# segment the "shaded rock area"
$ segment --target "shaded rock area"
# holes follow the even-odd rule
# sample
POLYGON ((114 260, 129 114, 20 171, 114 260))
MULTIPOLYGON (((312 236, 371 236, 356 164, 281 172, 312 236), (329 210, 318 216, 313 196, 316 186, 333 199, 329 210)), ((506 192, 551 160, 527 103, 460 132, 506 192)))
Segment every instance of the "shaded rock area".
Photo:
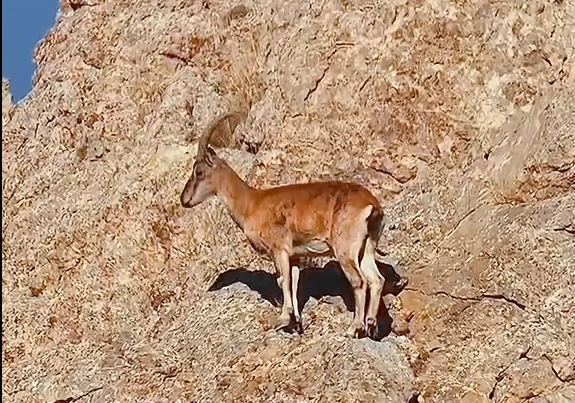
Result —
POLYGON ((31 96, 15 106, 5 79, 2 86, 2 393, 7 402, 436 402, 561 403, 575 401, 575 16, 572 2, 558 1, 303 1, 62 0, 59 19, 34 52, 38 67, 31 96), (372 190, 385 207, 387 224, 379 246, 410 282, 400 293, 387 289, 388 325, 380 340, 345 338, 344 333, 352 319, 349 290, 337 267, 327 261, 302 271, 304 333, 301 337, 273 331, 280 300, 271 262, 256 255, 220 203, 214 199, 192 211, 179 206, 179 193, 191 173, 198 136, 215 116, 232 109, 245 110, 245 119, 221 143, 218 152, 252 185, 261 187, 331 178, 359 181, 372 190))

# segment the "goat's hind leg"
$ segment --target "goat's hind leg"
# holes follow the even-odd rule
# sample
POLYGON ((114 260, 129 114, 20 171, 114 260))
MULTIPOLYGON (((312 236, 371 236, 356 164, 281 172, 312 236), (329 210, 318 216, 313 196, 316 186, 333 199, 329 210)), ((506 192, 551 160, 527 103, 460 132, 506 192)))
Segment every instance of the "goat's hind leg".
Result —
POLYGON ((294 302, 291 291, 291 280, 289 256, 287 252, 281 251, 274 254, 274 260, 277 272, 281 275, 278 278, 278 285, 281 285, 283 300, 282 311, 276 325, 276 330, 288 330, 291 326, 294 313, 293 300, 294 302))
POLYGON ((385 281, 376 264, 375 255, 375 246, 372 240, 367 237, 365 244, 364 250, 360 266, 360 270, 368 282, 370 291, 370 299, 366 317, 366 331, 369 337, 374 337, 377 329, 377 318, 381 301, 382 293, 385 281))
MULTIPOLYGON (((333 245, 334 254, 341 266, 342 271, 353 289, 355 306, 353 322, 346 335, 356 338, 362 338, 365 334, 365 315, 368 283, 361 272, 358 260, 363 242, 363 238, 356 236, 352 238, 340 236, 334 240, 333 245)), ((344 225, 344 233, 353 234, 351 225, 339 222, 338 225, 344 225)))
POLYGON ((353 322, 347 332, 348 337, 360 338, 364 336, 365 332, 365 309, 367 289, 367 283, 358 269, 358 265, 355 259, 339 257, 338 260, 339 261, 343 272, 353 289, 355 306, 353 322))

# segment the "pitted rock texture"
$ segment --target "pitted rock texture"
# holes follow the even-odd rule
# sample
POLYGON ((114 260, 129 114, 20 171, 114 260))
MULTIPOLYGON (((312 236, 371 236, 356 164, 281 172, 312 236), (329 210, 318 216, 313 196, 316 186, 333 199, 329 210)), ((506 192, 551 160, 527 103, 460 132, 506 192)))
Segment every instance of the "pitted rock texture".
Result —
POLYGON ((575 401, 575 17, 570 1, 330 1, 281 1, 63 0, 57 23, 35 50, 37 69, 31 96, 15 106, 5 79, 2 86, 2 246, 3 396, 7 402, 439 402, 561 403, 575 401), (355 180, 370 188, 385 206, 387 225, 379 245, 410 281, 398 297, 385 296, 396 330, 379 341, 349 339, 343 335, 352 318, 345 282, 333 264, 303 271, 302 285, 309 297, 303 311, 305 332, 301 337, 274 332, 279 296, 271 262, 256 255, 219 201, 214 199, 192 211, 179 206, 179 194, 191 171, 198 137, 212 119, 231 108, 245 111, 245 118, 218 151, 251 185, 262 187, 330 178, 355 180))

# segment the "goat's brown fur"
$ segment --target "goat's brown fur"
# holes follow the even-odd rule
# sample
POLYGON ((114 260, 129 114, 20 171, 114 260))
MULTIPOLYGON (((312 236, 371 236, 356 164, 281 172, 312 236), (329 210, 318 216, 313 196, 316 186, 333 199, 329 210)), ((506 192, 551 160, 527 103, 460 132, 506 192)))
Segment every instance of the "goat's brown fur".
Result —
POLYGON ((364 187, 355 183, 335 181, 285 185, 266 189, 253 188, 243 181, 225 161, 218 157, 209 144, 212 133, 219 123, 236 114, 225 114, 214 122, 200 140, 193 174, 184 187, 180 198, 182 206, 191 208, 216 195, 223 201, 233 219, 242 230, 255 250, 272 258, 279 276, 284 300, 277 328, 291 327, 295 315, 296 323, 301 331, 301 319, 297 306, 297 284, 300 274, 291 272, 290 259, 306 256, 332 255, 338 260, 354 291, 355 305, 354 321, 351 331, 358 338, 365 330, 370 336, 375 332, 377 315, 384 281, 375 263, 376 246, 383 227, 383 210, 377 199, 364 187), (370 301, 366 317, 365 306, 368 285, 370 290, 370 301))

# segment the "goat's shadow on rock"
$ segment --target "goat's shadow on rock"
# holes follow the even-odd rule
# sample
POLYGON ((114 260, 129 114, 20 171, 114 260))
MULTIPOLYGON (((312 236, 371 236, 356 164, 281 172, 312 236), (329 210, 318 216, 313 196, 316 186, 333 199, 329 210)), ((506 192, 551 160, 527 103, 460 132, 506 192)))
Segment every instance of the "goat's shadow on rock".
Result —
MULTIPOLYGON (((301 270, 298 291, 298 299, 300 312, 312 296, 317 300, 328 296, 341 297, 348 311, 353 312, 355 307, 353 291, 340 266, 336 260, 332 260, 322 267, 306 266, 301 270)), ((242 283, 252 290, 258 293, 275 307, 281 307, 283 300, 282 293, 277 283, 276 276, 268 272, 260 270, 249 270, 245 268, 235 268, 222 273, 218 277, 208 290, 213 292, 236 283, 242 283)), ((386 280, 383 295, 389 294, 398 295, 407 284, 406 279, 397 273, 393 266, 377 261, 378 268, 386 280)), ((378 327, 374 340, 380 340, 391 332, 393 320, 381 299, 378 320, 378 327)), ((366 306, 369 302, 369 293, 368 291, 366 306)))

